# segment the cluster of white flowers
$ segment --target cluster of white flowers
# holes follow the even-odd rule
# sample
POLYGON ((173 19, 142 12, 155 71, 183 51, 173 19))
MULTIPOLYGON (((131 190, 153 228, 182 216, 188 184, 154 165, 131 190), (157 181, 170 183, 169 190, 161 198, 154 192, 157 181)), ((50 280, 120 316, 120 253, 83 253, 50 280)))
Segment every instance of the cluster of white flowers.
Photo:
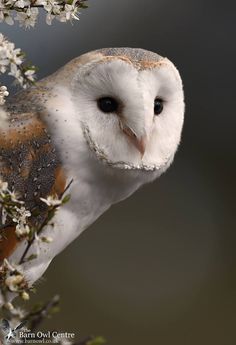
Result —
POLYGON ((3 286, 1 286, 5 288, 9 291, 18 293, 21 297, 22 299, 27 300, 29 299, 28 289, 28 285, 24 276, 22 269, 23 268, 18 265, 16 265, 11 263, 6 259, 4 259, 3 263, 0 267, 0 271, 2 283, 4 282, 3 286))
POLYGON ((18 291, 18 286, 23 282, 24 278, 21 274, 14 274, 16 275, 12 274, 14 275, 10 275, 5 279, 5 283, 7 287, 8 287, 10 291, 14 292, 18 291))
POLYGON ((12 203, 11 208, 15 209, 15 206, 13 206, 13 203, 16 203, 16 205, 24 204, 24 202, 19 200, 19 198, 16 192, 14 191, 10 191, 8 187, 8 183, 3 181, 0 177, 0 203, 5 209, 5 206, 8 206, 8 204, 6 201, 11 201, 12 203), (6 205, 4 205, 5 203, 6 202, 6 205))
MULTIPOLYGON (((0 178, 0 227, 3 232, 0 231, 0 241, 6 239, 4 229, 8 227, 8 222, 10 221, 16 224, 15 233, 19 239, 24 239, 27 241, 27 245, 18 262, 10 262, 5 258, 3 262, 0 266, 0 302, 4 304, 4 308, 11 313, 12 316, 16 316, 19 320, 23 318, 24 313, 19 309, 15 308, 9 301, 9 292, 14 292, 24 300, 28 300, 30 297, 29 293, 31 289, 28 284, 22 263, 29 262, 37 258, 40 252, 42 244, 50 244, 54 238, 43 233, 45 227, 51 220, 59 207, 69 201, 69 195, 62 195, 60 199, 57 195, 49 196, 40 200, 48 206, 48 215, 42 226, 33 228, 28 220, 32 215, 30 211, 26 209, 24 201, 19 200, 19 195, 15 191, 11 191, 7 183, 0 178), (27 256, 33 242, 35 245, 34 252, 27 256)), ((70 343, 63 342, 62 345, 69 345, 70 343)))
POLYGON ((11 220, 13 220, 13 222, 17 223, 15 232, 16 234, 19 238, 23 236, 27 235, 30 233, 30 229, 28 225, 27 224, 27 217, 28 219, 31 215, 30 211, 26 210, 27 209, 23 206, 22 205, 19 209, 16 205, 15 207, 15 211, 16 211, 15 217, 11 220))
MULTIPOLYGON (((35 66, 29 66, 27 67, 23 66, 24 59, 24 55, 20 48, 15 48, 15 44, 9 41, 0 33, 0 74, 8 72, 8 75, 13 76, 18 83, 24 88, 28 85, 34 82, 35 76, 35 66)), ((0 91, 0 104, 3 104, 5 100, 5 97, 9 94, 5 86, 1 86, 0 91)), ((1 17, 1 9, 0 11, 0 19, 1 17)))
POLYGON ((46 24, 51 25, 53 19, 56 18, 61 22, 70 21, 74 19, 78 20, 79 10, 81 8, 86 8, 85 2, 88 0, 69 0, 65 1, 61 0, 0 0, 0 22, 6 21, 5 22, 10 25, 14 25, 14 21, 18 21, 20 26, 27 28, 34 27, 36 23, 39 12, 38 8, 43 8, 46 12, 46 24), (15 11, 16 15, 14 16, 15 11))
POLYGON ((9 94, 8 90, 7 92, 7 87, 5 86, 0 86, 0 105, 3 105, 5 102, 5 96, 6 98, 9 94))
POLYGON ((31 215, 30 211, 26 210, 26 208, 21 205, 25 203, 24 202, 19 200, 17 195, 14 191, 10 191, 8 188, 8 182, 3 182, 0 178, 0 200, 1 208, 2 224, 5 224, 6 219, 8 215, 16 225, 16 235, 19 237, 25 237, 30 234, 30 229, 27 223, 27 217, 28 219, 31 215))

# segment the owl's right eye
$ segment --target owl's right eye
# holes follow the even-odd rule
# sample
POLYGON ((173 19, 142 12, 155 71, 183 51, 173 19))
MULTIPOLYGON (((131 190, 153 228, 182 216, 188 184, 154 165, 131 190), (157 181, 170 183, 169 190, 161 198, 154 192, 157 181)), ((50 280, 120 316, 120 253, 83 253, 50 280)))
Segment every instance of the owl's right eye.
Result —
POLYGON ((159 98, 156 98, 154 102, 154 111, 155 115, 159 115, 163 110, 163 100, 159 98))
POLYGON ((103 97, 97 100, 98 107, 102 112, 107 113, 113 113, 117 111, 119 106, 117 100, 111 97, 103 97))

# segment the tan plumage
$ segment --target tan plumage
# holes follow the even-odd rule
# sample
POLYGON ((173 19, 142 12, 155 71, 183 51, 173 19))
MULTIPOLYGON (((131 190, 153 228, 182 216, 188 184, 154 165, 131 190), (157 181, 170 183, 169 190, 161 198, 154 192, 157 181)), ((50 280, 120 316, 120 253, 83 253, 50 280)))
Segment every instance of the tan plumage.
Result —
MULTIPOLYGON (((0 155, 1 159, 0 170, 0 175, 3 180, 8 182, 10 189, 16 191, 20 200, 24 200, 26 208, 34 213, 33 210, 37 209, 38 215, 30 218, 31 225, 39 225, 44 219, 46 215, 46 205, 40 199, 40 197, 46 198, 49 195, 58 195, 62 194, 65 188, 66 181, 57 150, 56 150, 51 141, 50 135, 47 130, 46 126, 40 117, 40 112, 30 113, 14 113, 15 105, 9 103, 8 107, 9 121, 9 125, 3 130, 0 129, 0 155)), ((12 254, 19 241, 15 233, 15 225, 11 224, 5 227, 1 232, 2 238, 0 242, 0 262, 5 258, 12 254)))

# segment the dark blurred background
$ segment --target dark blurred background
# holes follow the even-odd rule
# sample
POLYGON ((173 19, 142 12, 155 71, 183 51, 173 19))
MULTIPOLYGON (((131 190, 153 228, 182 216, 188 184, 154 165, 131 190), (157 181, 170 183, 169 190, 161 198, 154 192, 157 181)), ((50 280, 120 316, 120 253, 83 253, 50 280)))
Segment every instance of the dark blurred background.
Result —
POLYGON ((180 71, 184 82, 186 98, 186 116, 181 147, 170 170, 153 184, 146 186, 129 199, 113 207, 59 256, 54 260, 45 276, 46 282, 38 285, 38 293, 33 300, 45 300, 57 292, 62 296, 61 312, 45 324, 45 328, 76 332, 79 340, 89 334, 100 334, 106 337, 109 345, 144 345, 148 344, 173 345, 236 345, 236 260, 235 197, 236 101, 235 79, 236 75, 236 1, 186 0, 89 0, 90 9, 82 11, 80 20, 72 25, 56 22, 50 27, 45 24, 45 16, 41 17, 35 29, 26 30, 1 24, 1 31, 26 52, 30 60, 39 67, 38 77, 42 77, 54 71, 74 57, 84 52, 98 48, 112 46, 140 47, 155 51, 173 60, 180 71))

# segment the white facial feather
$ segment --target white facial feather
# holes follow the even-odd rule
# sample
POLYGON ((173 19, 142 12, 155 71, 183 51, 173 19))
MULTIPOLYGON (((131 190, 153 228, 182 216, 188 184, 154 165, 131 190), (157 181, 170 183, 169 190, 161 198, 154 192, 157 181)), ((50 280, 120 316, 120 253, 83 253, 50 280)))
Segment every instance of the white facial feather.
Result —
POLYGON ((167 60, 154 69, 143 70, 139 71, 132 65, 118 58, 108 62, 90 64, 80 69, 73 82, 73 101, 76 105, 78 116, 88 129, 91 139, 112 164, 118 167, 117 162, 124 162, 127 166, 138 167, 143 165, 150 168, 155 167, 161 170, 172 160, 179 143, 183 120, 184 108, 182 83, 178 73, 174 66, 167 60), (147 146, 143 158, 137 149, 128 139, 120 129, 120 119, 133 130, 137 137, 147 136, 147 146), (97 99, 106 96, 114 98, 120 103, 122 108, 119 114, 105 114, 97 107, 97 99), (154 115, 154 101, 157 96, 164 100, 164 111, 158 116, 154 115))

